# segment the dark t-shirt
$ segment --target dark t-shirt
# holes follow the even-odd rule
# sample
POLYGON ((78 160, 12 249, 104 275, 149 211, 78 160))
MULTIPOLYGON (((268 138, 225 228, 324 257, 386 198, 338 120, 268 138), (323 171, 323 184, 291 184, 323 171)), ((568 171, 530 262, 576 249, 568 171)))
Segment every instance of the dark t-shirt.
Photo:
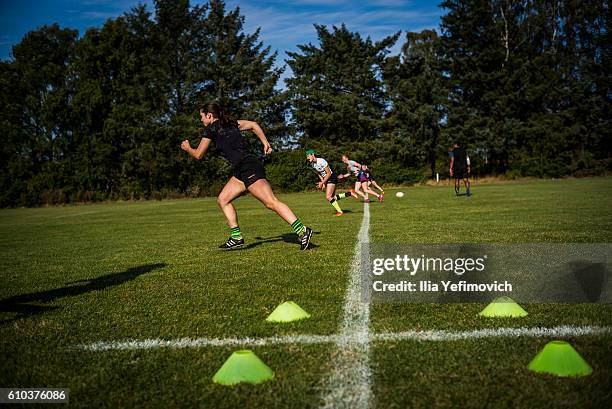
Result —
POLYGON ((458 147, 453 149, 451 153, 453 158, 454 158, 453 165, 453 170, 462 170, 467 168, 467 154, 464 148, 462 147, 458 147))
POLYGON ((240 131, 235 124, 221 125, 218 120, 203 129, 202 138, 206 138, 212 140, 225 158, 230 162, 233 167, 237 167, 244 158, 248 156, 248 152, 244 144, 243 137, 240 131))
POLYGON ((367 176, 366 171, 362 170, 359 170, 357 177, 358 181, 363 182, 369 181, 367 176))

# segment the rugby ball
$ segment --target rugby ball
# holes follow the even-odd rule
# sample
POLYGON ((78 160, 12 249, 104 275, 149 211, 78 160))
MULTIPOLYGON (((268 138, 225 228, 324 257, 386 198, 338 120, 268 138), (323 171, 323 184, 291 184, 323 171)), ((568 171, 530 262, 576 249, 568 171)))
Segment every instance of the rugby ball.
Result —
POLYGON ((396 197, 400 198, 404 197, 404 193, 402 192, 396 192, 396 197))

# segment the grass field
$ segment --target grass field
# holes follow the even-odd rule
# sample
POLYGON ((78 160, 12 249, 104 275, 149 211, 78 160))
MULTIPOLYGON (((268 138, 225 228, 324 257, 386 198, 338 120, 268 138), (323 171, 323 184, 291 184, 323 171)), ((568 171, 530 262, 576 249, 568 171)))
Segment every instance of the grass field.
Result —
MULTIPOLYGON (((210 379, 232 352, 243 347, 236 345, 152 348, 96 351, 79 347, 102 341, 253 338, 320 335, 331 341, 340 330, 351 266, 365 207, 351 198, 340 202, 348 213, 337 219, 322 193, 279 195, 315 231, 312 249, 301 253, 290 228, 249 196, 238 199, 236 203, 247 245, 239 250, 224 253, 216 248, 229 234, 214 199, 102 204, 0 211, 0 355, 2 363, 0 387, 70 387, 70 405, 77 407, 211 407, 301 408, 322 406, 327 393, 326 380, 334 369, 338 350, 334 341, 275 343, 249 347, 275 371, 275 380, 258 385, 219 386, 210 379), (293 300, 312 315, 311 319, 283 325, 266 323, 265 318, 279 303, 293 300)), ((526 336, 438 341, 408 339, 391 341, 377 340, 374 334, 435 330, 460 331, 501 327, 612 326, 612 307, 608 304, 524 304, 530 315, 520 319, 485 319, 477 316, 484 304, 373 304, 369 311, 369 330, 373 337, 369 347, 369 408, 440 407, 607 407, 612 399, 612 340, 611 333, 565 337, 593 367, 593 375, 577 378, 559 378, 530 372, 525 366, 551 338, 526 336)), ((370 203, 369 241, 373 243, 612 243, 612 178, 592 178, 475 186, 473 198, 455 197, 450 187, 403 188, 407 196, 398 200, 390 189, 384 204, 370 203)))

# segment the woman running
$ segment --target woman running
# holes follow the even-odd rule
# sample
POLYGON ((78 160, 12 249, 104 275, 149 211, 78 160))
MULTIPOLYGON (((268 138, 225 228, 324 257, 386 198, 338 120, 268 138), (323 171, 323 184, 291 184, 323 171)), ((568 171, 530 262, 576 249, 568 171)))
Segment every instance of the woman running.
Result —
POLYGON ((380 186, 377 184, 375 176, 373 174, 369 168, 365 165, 364 164, 364 169, 367 177, 368 179, 368 187, 373 186, 380 191, 380 196, 381 194, 384 198, 384 189, 380 186))
POLYGON ((262 141, 264 154, 270 154, 272 149, 260 126, 256 122, 245 120, 232 121, 227 118, 219 105, 211 101, 200 108, 200 119, 205 127, 198 147, 194 150, 187 139, 182 142, 181 148, 197 160, 201 159, 209 148, 211 141, 215 141, 216 146, 233 167, 233 175, 224 187, 217 198, 217 202, 225 216, 230 230, 230 238, 218 248, 225 249, 230 249, 244 245, 244 240, 238 222, 237 214, 232 201, 247 191, 260 201, 269 209, 275 212, 290 225, 298 236, 302 250, 307 249, 312 235, 312 230, 308 227, 304 226, 288 206, 276 198, 266 178, 263 166, 255 157, 248 153, 244 143, 241 131, 251 131, 262 141))
POLYGON ((343 155, 342 160, 347 166, 348 173, 338 175, 338 179, 342 179, 350 177, 351 175, 357 178, 354 185, 354 189, 351 190, 351 193, 355 193, 364 198, 364 200, 368 201, 368 196, 361 191, 362 184, 357 177, 361 168, 361 164, 360 164, 355 161, 349 159, 347 155, 343 155))
POLYGON ((369 188, 369 183, 367 171, 367 165, 361 165, 361 168, 358 173, 357 178, 361 185, 366 196, 365 204, 370 202, 369 198, 369 194, 376 196, 379 202, 382 203, 383 198, 382 194, 379 194, 369 188))
POLYGON ((343 198, 352 196, 358 198, 356 194, 352 192, 347 192, 336 195, 334 195, 337 182, 337 176, 333 171, 327 161, 321 157, 317 158, 314 150, 309 150, 306 152, 308 160, 317 173, 320 180, 317 184, 317 189, 326 190, 326 198, 329 202, 337 211, 336 216, 341 216, 344 214, 337 201, 343 198))

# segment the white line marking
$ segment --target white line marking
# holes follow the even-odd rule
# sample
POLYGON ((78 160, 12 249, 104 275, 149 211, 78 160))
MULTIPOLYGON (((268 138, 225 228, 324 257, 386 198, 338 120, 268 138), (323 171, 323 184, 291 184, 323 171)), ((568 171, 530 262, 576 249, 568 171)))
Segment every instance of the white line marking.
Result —
POLYGON ((495 328, 465 331, 446 331, 442 330, 422 331, 407 331, 395 333, 378 333, 375 338, 378 341, 396 341, 407 340, 430 341, 450 341, 472 339, 509 337, 569 337, 589 335, 605 335, 612 334, 612 327, 582 326, 560 326, 549 328, 538 327, 528 328, 495 328))
POLYGON ((81 345, 77 348, 93 351, 124 350, 154 349, 163 348, 193 348, 209 346, 221 347, 226 346, 262 346, 286 344, 319 344, 335 342, 336 335, 292 335, 288 336, 278 336, 262 338, 199 338, 195 339, 187 338, 172 340, 155 339, 141 340, 98 342, 86 345, 81 345))
MULTIPOLYGON (((262 338, 199 338, 195 339, 185 338, 170 340, 158 339, 98 342, 76 346, 77 348, 94 352, 117 350, 134 350, 168 348, 185 348, 239 346, 270 346, 286 344, 303 344, 354 343, 359 342, 359 335, 298 335, 278 336, 262 338)), ((437 342, 504 337, 508 338, 533 337, 565 338, 569 337, 586 336, 612 335, 612 327, 584 326, 559 326, 550 328, 537 327, 529 328, 502 328, 465 331, 430 330, 426 331, 406 331, 394 333, 387 333, 371 334, 371 340, 377 342, 399 342, 407 340, 437 342)))
POLYGON ((332 371, 324 387, 323 408, 346 408, 365 409, 369 407, 372 395, 370 384, 371 372, 369 362, 369 351, 370 339, 369 326, 370 304, 361 300, 361 269, 362 261, 366 261, 369 256, 369 226, 370 218, 369 205, 364 204, 364 214, 354 251, 345 301, 343 321, 339 338, 336 344, 337 353, 331 365, 332 371))

